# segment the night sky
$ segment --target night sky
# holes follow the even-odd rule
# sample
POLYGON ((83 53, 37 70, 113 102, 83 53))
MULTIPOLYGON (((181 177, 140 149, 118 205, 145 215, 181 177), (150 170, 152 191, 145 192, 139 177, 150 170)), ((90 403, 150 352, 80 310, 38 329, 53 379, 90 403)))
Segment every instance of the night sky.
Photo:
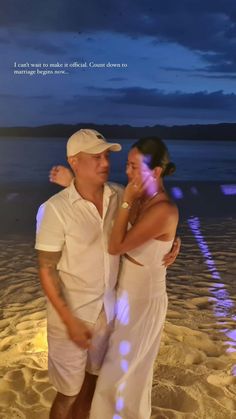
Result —
POLYGON ((0 126, 32 126, 57 123, 72 123, 127 124, 140 126, 160 124, 164 125, 201 123, 236 122, 236 0, 151 0, 120 0, 48 0, 34 1, 5 0, 1 2, 0 21, 0 50, 1 55, 0 70, 0 126), (65 71, 65 74, 43 74, 43 71, 65 71), (28 74, 14 74, 14 71, 28 71, 28 74), (58 62, 62 67, 49 67, 58 62), (113 69, 109 64, 118 64, 113 69), (29 71, 37 73, 30 76, 29 71), (38 68, 31 65, 38 64, 38 68))

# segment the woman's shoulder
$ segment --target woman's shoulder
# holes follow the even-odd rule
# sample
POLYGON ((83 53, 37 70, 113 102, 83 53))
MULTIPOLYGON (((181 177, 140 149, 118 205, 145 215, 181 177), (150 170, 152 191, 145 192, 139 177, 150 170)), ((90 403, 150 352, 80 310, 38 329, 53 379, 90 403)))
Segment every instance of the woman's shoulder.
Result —
POLYGON ((155 218, 165 217, 178 218, 179 214, 178 208, 175 202, 173 201, 168 197, 163 197, 163 199, 155 201, 151 207, 150 206, 149 216, 151 216, 155 218))

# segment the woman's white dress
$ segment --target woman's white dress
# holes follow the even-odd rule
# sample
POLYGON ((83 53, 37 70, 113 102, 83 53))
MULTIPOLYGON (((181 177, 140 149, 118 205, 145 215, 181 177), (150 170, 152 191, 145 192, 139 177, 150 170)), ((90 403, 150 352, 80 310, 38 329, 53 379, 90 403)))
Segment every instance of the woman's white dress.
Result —
POLYGON ((99 376, 91 408, 90 419, 149 419, 151 415, 151 394, 153 371, 153 365, 159 349, 162 331, 167 309, 166 278, 166 269, 162 264, 163 256, 171 250, 173 240, 166 242, 152 239, 127 254, 144 266, 138 265, 123 257, 118 283, 116 315, 114 330, 110 338, 108 350, 99 376))

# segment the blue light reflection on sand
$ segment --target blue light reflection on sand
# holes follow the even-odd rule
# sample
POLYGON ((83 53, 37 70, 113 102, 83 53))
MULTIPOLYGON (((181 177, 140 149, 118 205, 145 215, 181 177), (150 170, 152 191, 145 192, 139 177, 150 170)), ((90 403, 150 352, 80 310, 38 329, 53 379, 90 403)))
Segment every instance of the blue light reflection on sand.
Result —
POLYGON ((235 377, 236 375, 236 364, 232 369, 232 373, 235 377))
MULTIPOLYGON (((206 241, 204 237, 201 232, 201 228, 200 221, 198 217, 192 217, 188 219, 188 223, 192 231, 202 253, 204 257, 204 260, 211 274, 213 279, 221 279, 220 275, 216 268, 213 258, 206 241)), ((234 302, 230 299, 230 295, 225 287, 225 284, 221 283, 215 284, 214 282, 213 287, 209 288, 209 290, 215 298, 215 302, 214 313, 216 317, 232 317, 230 309, 234 306, 234 302)), ((221 331, 229 338, 233 341, 226 342, 231 346, 227 350, 227 352, 236 352, 236 330, 230 330, 226 329, 221 331)), ((232 370, 232 374, 236 376, 236 365, 232 370)))

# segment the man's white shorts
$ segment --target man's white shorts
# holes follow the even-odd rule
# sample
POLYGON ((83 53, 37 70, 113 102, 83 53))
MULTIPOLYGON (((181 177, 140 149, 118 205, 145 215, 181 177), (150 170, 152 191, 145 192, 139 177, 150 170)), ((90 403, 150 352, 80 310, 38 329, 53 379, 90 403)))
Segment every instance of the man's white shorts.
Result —
POLYGON ((86 371, 91 374, 98 375, 108 346, 108 342, 112 329, 112 325, 107 323, 105 312, 102 310, 95 324, 84 322, 92 329, 93 333, 91 347, 87 350, 81 348, 71 340, 68 338, 56 337, 48 334, 48 371, 50 380, 58 392, 59 392, 67 396, 74 396, 79 393, 83 383, 86 371))

